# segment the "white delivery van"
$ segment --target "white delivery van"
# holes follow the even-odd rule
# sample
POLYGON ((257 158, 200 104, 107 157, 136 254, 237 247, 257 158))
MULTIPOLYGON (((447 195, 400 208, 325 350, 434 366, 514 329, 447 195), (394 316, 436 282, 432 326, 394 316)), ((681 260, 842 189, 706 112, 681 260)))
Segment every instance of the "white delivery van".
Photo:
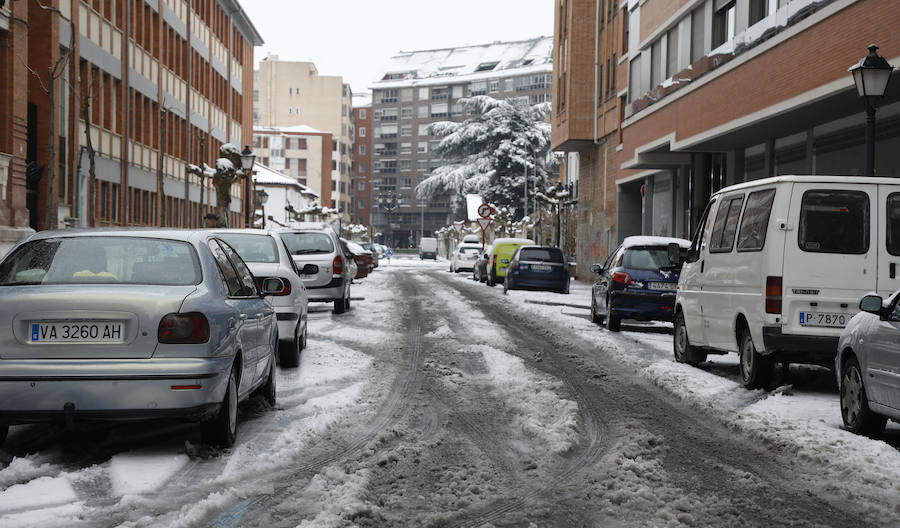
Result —
POLYGON ((419 249, 419 253, 420 259, 429 258, 436 260, 437 256, 437 239, 432 237, 423 237, 420 242, 419 249))
MULTIPOLYGON (((857 311, 860 299, 869 292, 877 292, 885 298, 900 287, 897 268, 900 263, 900 179, 872 177, 782 176, 743 183, 722 189, 711 197, 684 260, 677 291, 674 322, 674 349, 676 361, 696 365, 710 354, 739 353, 742 382, 747 389, 768 386, 775 362, 812 364, 833 367, 840 331, 857 311)), ((677 258, 678 248, 670 247, 670 258, 677 258)))

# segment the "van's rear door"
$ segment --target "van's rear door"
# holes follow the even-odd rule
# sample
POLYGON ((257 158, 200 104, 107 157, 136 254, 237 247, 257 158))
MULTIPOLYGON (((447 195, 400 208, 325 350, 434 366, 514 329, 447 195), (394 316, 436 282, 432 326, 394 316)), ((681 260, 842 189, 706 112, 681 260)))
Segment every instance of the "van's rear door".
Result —
POLYGON ((878 203, 877 188, 875 184, 805 183, 794 183, 786 227, 789 231, 785 239, 782 312, 784 322, 783 333, 798 335, 838 336, 851 317, 857 312, 860 298, 875 289, 877 271, 877 227, 878 203))
POLYGON ((900 185, 879 184, 878 239, 878 269, 877 292, 885 299, 900 288, 900 185))

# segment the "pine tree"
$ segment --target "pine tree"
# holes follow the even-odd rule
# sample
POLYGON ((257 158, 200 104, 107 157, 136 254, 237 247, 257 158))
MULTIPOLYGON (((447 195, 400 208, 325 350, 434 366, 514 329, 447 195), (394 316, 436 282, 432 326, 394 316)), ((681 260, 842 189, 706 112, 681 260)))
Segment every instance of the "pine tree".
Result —
POLYGON ((549 122, 550 103, 541 103, 533 106, 517 100, 498 100, 485 95, 461 100, 471 117, 462 122, 437 122, 429 126, 430 134, 443 138, 434 151, 445 163, 432 171, 431 175, 417 186, 418 198, 429 200, 448 193, 456 194, 457 202, 464 201, 465 194, 480 194, 485 202, 507 207, 515 218, 523 218, 523 195, 526 170, 529 195, 534 189, 543 190, 558 167, 549 151, 551 130, 549 122))

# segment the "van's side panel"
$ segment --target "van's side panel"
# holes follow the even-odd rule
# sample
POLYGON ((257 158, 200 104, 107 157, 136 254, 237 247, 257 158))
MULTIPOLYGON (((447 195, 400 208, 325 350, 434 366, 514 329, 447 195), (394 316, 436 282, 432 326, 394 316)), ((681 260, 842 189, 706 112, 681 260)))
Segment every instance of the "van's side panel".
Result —
POLYGON ((737 348, 734 336, 735 310, 742 302, 739 297, 756 291, 755 285, 740 282, 736 280, 738 268, 741 264, 741 256, 735 250, 736 231, 739 224, 740 213, 746 200, 746 192, 732 192, 721 195, 715 216, 711 217, 714 228, 711 232, 713 239, 707 244, 705 270, 703 274, 701 303, 705 324, 705 330, 709 346, 715 349, 736 352, 737 348), (717 241, 716 221, 720 216, 724 219, 733 214, 738 214, 735 226, 735 234, 731 238, 730 248, 715 248, 722 241, 717 241))
POLYGON ((878 203, 879 207, 877 224, 879 229, 877 236, 878 252, 878 267, 876 291, 885 299, 889 298, 892 294, 900 288, 900 185, 879 184, 878 203))
MULTIPOLYGON (((781 223, 787 223, 788 214, 793 196, 793 182, 780 182, 775 185, 775 196, 769 218, 765 242, 762 251, 741 253, 748 259, 752 259, 749 265, 758 266, 753 270, 748 270, 747 274, 740 277, 749 284, 753 284, 756 294, 754 302, 746 304, 748 321, 754 346, 761 353, 765 354, 773 351, 767 350, 763 334, 763 326, 779 326, 782 321, 781 314, 767 314, 765 308, 766 288, 767 276, 783 276, 785 262, 784 257, 785 246, 789 237, 789 232, 781 228, 781 223)), ((771 188, 770 184, 757 190, 771 188)))
POLYGON ((710 233, 717 208, 715 197, 710 205, 706 222, 702 228, 701 243, 699 247, 699 257, 697 261, 684 263, 681 272, 679 282, 678 300, 682 309, 689 339, 692 345, 704 347, 708 346, 705 325, 703 317, 703 307, 701 303, 704 277, 706 267, 705 260, 708 256, 707 248, 710 233))

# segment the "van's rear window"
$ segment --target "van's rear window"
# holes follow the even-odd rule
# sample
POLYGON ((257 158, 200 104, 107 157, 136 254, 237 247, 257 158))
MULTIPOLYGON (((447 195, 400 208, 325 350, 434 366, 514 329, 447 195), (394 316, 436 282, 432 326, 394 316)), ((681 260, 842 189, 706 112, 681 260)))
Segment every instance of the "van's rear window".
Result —
POLYGON ((805 191, 801 204, 798 244, 803 251, 812 252, 848 254, 862 254, 867 252, 869 247, 869 221, 870 209, 868 196, 865 192, 842 190, 826 190, 805 191))

